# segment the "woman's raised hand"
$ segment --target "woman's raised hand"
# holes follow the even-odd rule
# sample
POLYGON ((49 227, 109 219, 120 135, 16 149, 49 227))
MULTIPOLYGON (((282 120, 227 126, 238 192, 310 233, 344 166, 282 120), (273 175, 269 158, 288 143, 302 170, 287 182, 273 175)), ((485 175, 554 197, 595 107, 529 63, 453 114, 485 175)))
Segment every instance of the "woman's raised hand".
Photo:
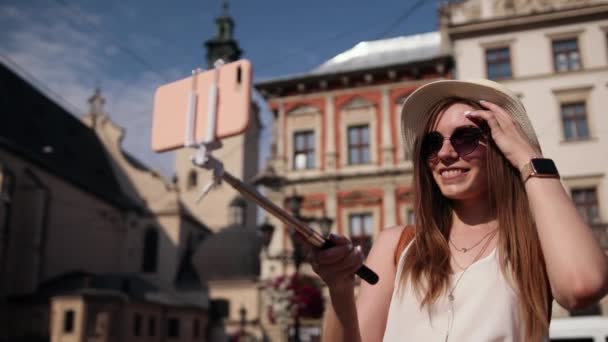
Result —
POLYGON ((315 249, 309 250, 307 258, 315 272, 321 277, 328 287, 331 292, 347 290, 353 290, 355 281, 355 272, 360 268, 363 263, 364 257, 360 248, 354 247, 350 240, 343 236, 331 234, 328 238, 336 245, 325 250, 315 249))
POLYGON ((526 137, 519 124, 514 120, 512 116, 501 107, 489 101, 479 101, 480 104, 488 110, 476 110, 465 113, 465 116, 473 120, 480 120, 486 122, 491 131, 492 137, 496 145, 510 162, 515 167, 519 170, 533 158, 537 158, 541 157, 541 152, 531 145, 526 137))

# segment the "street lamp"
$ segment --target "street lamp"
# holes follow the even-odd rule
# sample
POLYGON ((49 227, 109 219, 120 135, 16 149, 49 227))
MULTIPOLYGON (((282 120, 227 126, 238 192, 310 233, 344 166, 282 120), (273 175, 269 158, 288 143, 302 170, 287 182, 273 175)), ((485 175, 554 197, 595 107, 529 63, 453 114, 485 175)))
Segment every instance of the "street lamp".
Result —
POLYGON ((267 251, 268 248, 272 239, 272 238, 275 228, 272 224, 269 223, 267 219, 266 219, 262 225, 260 225, 258 229, 262 236, 262 239, 264 251, 267 251))

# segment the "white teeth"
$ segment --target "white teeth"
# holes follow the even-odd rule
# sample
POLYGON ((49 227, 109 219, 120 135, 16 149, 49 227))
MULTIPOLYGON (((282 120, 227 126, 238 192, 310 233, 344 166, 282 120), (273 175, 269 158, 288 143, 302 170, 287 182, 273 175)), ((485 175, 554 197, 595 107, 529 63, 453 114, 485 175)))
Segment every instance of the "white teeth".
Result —
POLYGON ((461 169, 451 169, 449 170, 445 170, 441 172, 441 175, 444 177, 452 177, 462 173, 464 171, 461 169))

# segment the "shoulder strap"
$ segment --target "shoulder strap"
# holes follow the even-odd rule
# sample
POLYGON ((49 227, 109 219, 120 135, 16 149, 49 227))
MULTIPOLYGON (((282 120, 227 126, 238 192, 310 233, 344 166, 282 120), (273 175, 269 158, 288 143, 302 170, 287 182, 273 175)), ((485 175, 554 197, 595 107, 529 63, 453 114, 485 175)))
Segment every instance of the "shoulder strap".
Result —
POLYGON ((403 251, 407 246, 413 239, 415 235, 415 231, 414 226, 408 225, 401 232, 397 247, 396 246, 394 257, 394 265, 397 266, 401 255, 403 251))

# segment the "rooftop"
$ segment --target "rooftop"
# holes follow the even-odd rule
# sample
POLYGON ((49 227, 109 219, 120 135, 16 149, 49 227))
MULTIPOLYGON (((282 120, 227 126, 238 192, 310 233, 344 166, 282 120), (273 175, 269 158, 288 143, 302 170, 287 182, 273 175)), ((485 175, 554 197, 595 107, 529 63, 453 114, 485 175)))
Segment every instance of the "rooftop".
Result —
POLYGON ((377 40, 359 42, 350 49, 335 56, 308 72, 259 81, 256 85, 263 86, 269 84, 283 82, 327 75, 333 75, 359 71, 369 70, 430 60, 444 55, 441 50, 441 34, 437 31, 377 40))
POLYGON ((439 31, 430 32, 407 36, 403 36, 378 40, 360 42, 350 49, 339 54, 312 70, 310 74, 324 74, 337 73, 364 69, 368 69, 429 59, 440 56, 441 37, 439 31))

